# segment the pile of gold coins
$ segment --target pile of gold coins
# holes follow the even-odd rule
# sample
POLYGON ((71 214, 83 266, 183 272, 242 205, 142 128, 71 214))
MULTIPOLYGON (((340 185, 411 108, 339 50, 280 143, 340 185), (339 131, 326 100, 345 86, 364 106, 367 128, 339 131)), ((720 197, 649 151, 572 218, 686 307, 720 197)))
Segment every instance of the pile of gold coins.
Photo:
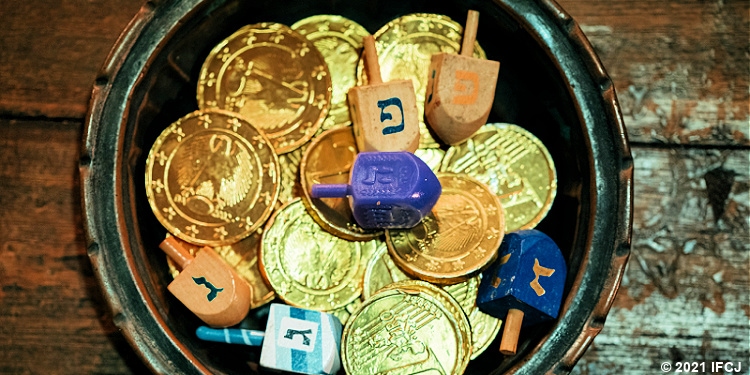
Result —
MULTIPOLYGON (((379 373, 392 368, 394 374, 408 374, 439 367, 447 374, 462 373, 470 361, 489 348, 503 322, 479 311, 475 303, 482 270, 495 260, 504 233, 534 227, 546 215, 556 194, 556 176, 551 157, 540 141, 518 125, 486 124, 464 143, 447 147, 434 138, 423 121, 420 125, 420 148, 415 153, 435 171, 444 190, 432 213, 414 228, 382 231, 365 230, 355 224, 346 198, 311 199, 311 185, 321 183, 347 183, 357 149, 347 105, 347 91, 366 82, 360 57, 363 38, 370 34, 359 24, 340 16, 322 15, 302 19, 290 27, 271 22, 245 26, 214 47, 203 64, 197 89, 198 110, 168 125, 152 146, 146 166, 146 193, 154 213, 171 235, 180 239, 193 251, 209 245, 252 286, 252 309, 278 298, 289 305, 332 313, 345 325, 341 346, 342 363, 347 373, 379 373)), ((393 20, 374 33, 383 80, 412 79, 422 120, 428 69, 432 53, 456 53, 461 46, 462 26, 444 15, 412 13, 393 20)), ((475 42, 474 57, 486 59, 483 49, 475 42)))

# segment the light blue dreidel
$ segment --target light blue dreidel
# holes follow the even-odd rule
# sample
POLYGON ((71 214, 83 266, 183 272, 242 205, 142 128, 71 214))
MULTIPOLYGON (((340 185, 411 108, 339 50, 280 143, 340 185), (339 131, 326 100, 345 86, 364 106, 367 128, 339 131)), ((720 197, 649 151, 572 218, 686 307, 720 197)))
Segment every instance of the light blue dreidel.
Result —
POLYGON ((337 373, 341 369, 340 354, 340 345, 343 328, 337 317, 327 313, 303 309, 281 304, 271 304, 265 332, 242 329, 215 329, 207 327, 199 327, 196 331, 196 335, 203 340, 255 346, 261 346, 260 365, 265 368, 292 373, 330 375, 337 373))
POLYGON ((520 330, 522 326, 529 326, 558 318, 567 271, 566 264, 559 248, 553 240, 545 234, 537 230, 523 230, 506 234, 500 248, 498 261, 484 273, 479 289, 477 303, 480 310, 499 319, 504 319, 504 328, 499 351, 506 355, 515 354, 520 330))
POLYGON ((417 225, 431 210, 436 203, 442 191, 441 185, 434 173, 423 161, 410 152, 360 152, 351 167, 349 184, 314 184, 310 195, 314 198, 325 198, 348 197, 354 219, 363 229, 384 229, 411 228, 417 225))

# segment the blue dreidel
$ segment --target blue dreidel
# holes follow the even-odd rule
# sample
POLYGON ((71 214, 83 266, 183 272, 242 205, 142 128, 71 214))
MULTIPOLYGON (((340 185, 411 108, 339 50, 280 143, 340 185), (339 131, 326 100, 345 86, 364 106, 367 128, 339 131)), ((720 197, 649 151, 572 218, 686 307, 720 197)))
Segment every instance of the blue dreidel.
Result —
POLYGON ((348 197, 354 219, 364 229, 390 229, 414 227, 429 213, 437 201, 442 191, 440 182, 427 164, 410 152, 360 152, 351 167, 349 184, 314 184, 310 195, 314 198, 325 198, 348 197))
POLYGON ((340 371, 340 345, 343 328, 337 317, 327 313, 303 309, 281 304, 271 304, 265 332, 242 329, 215 329, 207 327, 199 327, 195 333, 202 340, 261 347, 260 365, 266 368, 281 371, 304 374, 332 375, 340 371))
POLYGON ((489 268, 484 274, 479 289, 477 303, 480 310, 499 319, 504 319, 504 329, 499 351, 506 355, 515 354, 520 330, 522 326, 530 326, 557 318, 559 312, 567 271, 565 261, 558 247, 552 239, 538 230, 524 230, 506 234, 499 250, 500 255, 495 266, 489 268))

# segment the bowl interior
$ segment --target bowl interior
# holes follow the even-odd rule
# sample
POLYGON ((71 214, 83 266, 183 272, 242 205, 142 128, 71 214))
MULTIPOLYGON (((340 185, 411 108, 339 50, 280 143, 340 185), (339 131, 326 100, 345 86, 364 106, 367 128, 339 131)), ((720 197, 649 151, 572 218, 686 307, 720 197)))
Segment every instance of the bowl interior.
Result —
MULTIPOLYGON (((303 18, 318 14, 338 14, 355 21, 373 33, 390 20, 406 14, 419 12, 444 14, 463 25, 469 8, 481 13, 477 38, 489 59, 502 62, 494 104, 488 122, 506 122, 519 125, 537 136, 547 147, 555 163, 558 180, 558 193, 549 214, 537 227, 555 240, 569 264, 565 294, 569 293, 586 247, 589 205, 592 198, 591 150, 585 139, 585 126, 579 117, 579 104, 575 102, 558 64, 530 26, 499 3, 488 1, 452 1, 440 2, 403 0, 337 1, 257 1, 223 0, 201 3, 189 10, 176 26, 166 32, 155 52, 144 56, 146 63, 135 82, 125 109, 121 134, 121 153, 126 156, 120 168, 126 198, 123 219, 130 233, 125 249, 132 256, 134 275, 151 301, 151 313, 163 322, 168 339, 175 341, 201 364, 215 373, 248 373, 248 362, 258 362, 260 349, 205 343, 195 338, 194 332, 200 321, 167 292, 166 286, 171 280, 165 256, 157 247, 167 233, 150 210, 144 187, 144 173, 148 151, 160 132, 177 119, 197 109, 196 88, 200 68, 209 51, 223 39, 244 25, 262 22, 277 22, 289 25, 303 18)), ((504 359, 497 352, 497 341, 482 355, 470 364, 466 374, 484 374, 505 369, 519 361, 549 333, 554 323, 523 329, 518 356, 504 359)), ((248 328, 265 329, 264 309, 252 312, 244 324, 248 328)))

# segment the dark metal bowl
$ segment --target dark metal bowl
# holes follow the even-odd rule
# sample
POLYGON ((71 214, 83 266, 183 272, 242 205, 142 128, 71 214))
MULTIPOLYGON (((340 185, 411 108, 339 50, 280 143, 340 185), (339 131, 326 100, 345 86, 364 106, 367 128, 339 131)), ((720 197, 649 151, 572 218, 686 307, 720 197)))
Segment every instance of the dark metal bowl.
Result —
MULTIPOLYGON (((434 2, 423 0, 379 0, 357 1, 317 0, 297 1, 185 0, 147 2, 120 37, 95 83, 89 110, 80 165, 89 255, 112 310, 114 321, 146 363, 157 373, 248 373, 248 362, 257 362, 259 350, 202 343, 193 336, 199 321, 165 290, 171 280, 165 258, 157 246, 166 233, 149 209, 144 186, 144 171, 148 150, 160 132, 172 122, 197 108, 195 93, 199 69, 211 48, 243 25, 266 21, 288 24, 313 14, 340 14, 363 25, 372 33, 397 16, 418 12, 445 14, 462 24, 469 8, 481 12, 478 39, 490 59, 502 61, 495 103, 488 122, 507 122, 521 125, 541 139, 554 159, 558 176, 558 194, 550 212, 538 227, 557 241, 569 265, 562 310, 556 322, 523 330, 517 356, 503 358, 494 345, 468 367, 466 374, 569 372, 601 329, 616 292, 629 253, 632 224, 632 161, 613 85, 577 24, 552 0, 514 0, 434 2)), ((251 316, 249 324, 263 330, 263 316, 251 316)))

